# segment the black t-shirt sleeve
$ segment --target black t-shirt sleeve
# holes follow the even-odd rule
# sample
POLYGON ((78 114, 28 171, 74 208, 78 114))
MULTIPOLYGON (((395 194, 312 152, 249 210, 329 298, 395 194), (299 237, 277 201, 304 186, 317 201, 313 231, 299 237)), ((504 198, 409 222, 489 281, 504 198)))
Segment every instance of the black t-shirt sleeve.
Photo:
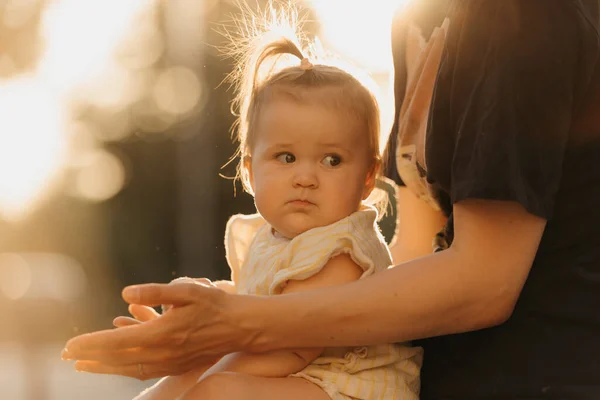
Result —
POLYGON ((426 156, 429 179, 436 182, 449 193, 453 203, 469 198, 505 200, 519 202, 531 213, 547 219, 551 218, 559 184, 575 103, 579 57, 579 21, 573 10, 564 0, 530 1, 515 0, 489 1, 462 1, 451 14, 451 23, 430 112, 426 156))

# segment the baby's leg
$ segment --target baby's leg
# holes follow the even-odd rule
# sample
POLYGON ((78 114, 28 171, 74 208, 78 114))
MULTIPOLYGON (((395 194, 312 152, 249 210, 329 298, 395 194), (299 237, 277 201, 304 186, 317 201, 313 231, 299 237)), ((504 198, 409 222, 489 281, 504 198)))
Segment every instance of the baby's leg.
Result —
POLYGON ((132 400, 174 400, 197 384, 198 380, 207 369, 206 367, 202 367, 177 376, 169 376, 162 379, 151 387, 145 390, 132 400))
POLYGON ((301 378, 290 377, 280 378, 269 378, 229 372, 221 372, 209 376, 201 381, 182 397, 181 400, 277 400, 283 399, 288 400, 331 400, 330 396, 318 386, 301 378))

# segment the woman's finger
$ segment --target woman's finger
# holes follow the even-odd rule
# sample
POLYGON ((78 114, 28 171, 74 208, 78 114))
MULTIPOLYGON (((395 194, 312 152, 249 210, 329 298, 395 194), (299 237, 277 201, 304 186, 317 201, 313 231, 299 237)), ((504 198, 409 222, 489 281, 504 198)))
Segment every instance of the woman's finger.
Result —
POLYGON ((173 284, 149 284, 130 286, 125 288, 122 294, 123 298, 127 303, 144 305, 152 307, 167 304, 177 306, 182 306, 197 302, 210 294, 215 290, 219 290, 210 285, 189 281, 182 281, 181 283, 173 284))
POLYGON ((158 378, 171 375, 181 376, 185 373, 188 377, 196 376, 196 380, 203 372, 207 370, 219 360, 217 359, 211 359, 195 358, 195 359, 179 368, 180 369, 167 368, 165 362, 157 363, 143 363, 128 365, 116 366, 93 361, 82 360, 76 362, 74 366, 77 371, 101 374, 106 374, 126 376, 142 380, 158 378))
POLYGON ((143 322, 149 321, 154 319, 160 316, 160 315, 154 308, 142 305, 136 304, 129 304, 128 310, 133 317, 137 320, 143 322))
MULTIPOLYGON (((149 348, 141 348, 139 347, 122 350, 107 350, 91 352, 83 352, 83 356, 77 358, 76 360, 90 361, 113 366, 121 366, 132 365, 140 363, 146 364, 161 363, 167 365, 179 363, 187 361, 192 356, 187 354, 185 348, 175 349, 163 347, 149 348)), ((125 327, 117 330, 129 329, 131 327, 125 327)))
POLYGON ((130 304, 128 309, 133 318, 125 316, 120 316, 116 317, 113 321, 113 325, 118 328, 127 326, 140 324, 140 323, 152 320, 160 316, 160 314, 150 307, 134 304, 130 304))
POLYGON ((136 325, 142 323, 138 320, 130 317, 120 316, 116 317, 113 321, 113 326, 117 327, 118 328, 124 327, 132 325, 136 325))
MULTIPOLYGON (((228 309, 228 294, 217 288, 205 286, 201 283, 191 283, 187 282, 174 285, 142 285, 151 290, 158 290, 157 301, 176 304, 170 312, 139 324, 128 319, 118 319, 117 323, 130 324, 117 329, 107 330, 81 335, 70 340, 63 353, 63 359, 95 361, 100 364, 116 367, 143 364, 158 364, 168 371, 168 375, 185 372, 188 365, 196 365, 196 359, 200 362, 207 357, 215 357, 234 350, 228 341, 224 346, 219 323, 223 326, 221 314, 227 315, 224 310, 228 309), (177 305, 182 302, 190 302, 185 305, 177 305)), ((142 307, 154 301, 140 302, 139 298, 131 302, 141 307, 131 309, 135 313, 146 313, 150 309, 142 307)), ((117 370, 108 370, 104 367, 98 367, 109 373, 117 370)), ((153 311, 147 314, 154 317, 153 311)))
POLYGON ((171 337, 172 328, 171 324, 161 322, 164 317, 162 317, 140 324, 128 326, 118 329, 103 330, 78 336, 69 340, 66 345, 62 357, 65 359, 79 359, 94 360, 94 356, 98 353, 108 349, 115 351, 144 346, 153 347, 167 344, 171 337))
POLYGON ((168 371, 159 363, 153 364, 141 364, 119 366, 115 366, 92 361, 77 361, 75 364, 75 370, 82 372, 86 372, 100 374, 120 375, 143 380, 158 378, 168 375, 168 371))

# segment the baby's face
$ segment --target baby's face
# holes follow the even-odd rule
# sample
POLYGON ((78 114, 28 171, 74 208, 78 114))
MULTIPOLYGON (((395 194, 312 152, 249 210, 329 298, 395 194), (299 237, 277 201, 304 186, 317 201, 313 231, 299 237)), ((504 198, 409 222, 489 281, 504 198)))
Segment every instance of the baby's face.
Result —
POLYGON ((258 119, 248 169, 258 211, 281 235, 292 238, 312 228, 328 225, 346 217, 359 209, 362 200, 369 196, 374 184, 373 165, 368 136, 363 127, 354 118, 318 104, 306 104, 280 98, 264 106, 258 119))

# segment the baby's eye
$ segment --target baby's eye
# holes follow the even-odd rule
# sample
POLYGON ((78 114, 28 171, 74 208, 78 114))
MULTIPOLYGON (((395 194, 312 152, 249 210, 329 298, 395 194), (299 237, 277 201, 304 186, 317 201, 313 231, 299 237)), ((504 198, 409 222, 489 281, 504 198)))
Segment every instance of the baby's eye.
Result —
POLYGON ((333 167, 338 166, 341 162, 341 157, 337 155, 327 155, 321 162, 327 166, 333 167))
POLYGON ((287 164, 288 164, 292 163, 296 161, 296 157, 291 153, 287 152, 283 153, 279 153, 281 154, 276 155, 276 159, 282 163, 287 164))

